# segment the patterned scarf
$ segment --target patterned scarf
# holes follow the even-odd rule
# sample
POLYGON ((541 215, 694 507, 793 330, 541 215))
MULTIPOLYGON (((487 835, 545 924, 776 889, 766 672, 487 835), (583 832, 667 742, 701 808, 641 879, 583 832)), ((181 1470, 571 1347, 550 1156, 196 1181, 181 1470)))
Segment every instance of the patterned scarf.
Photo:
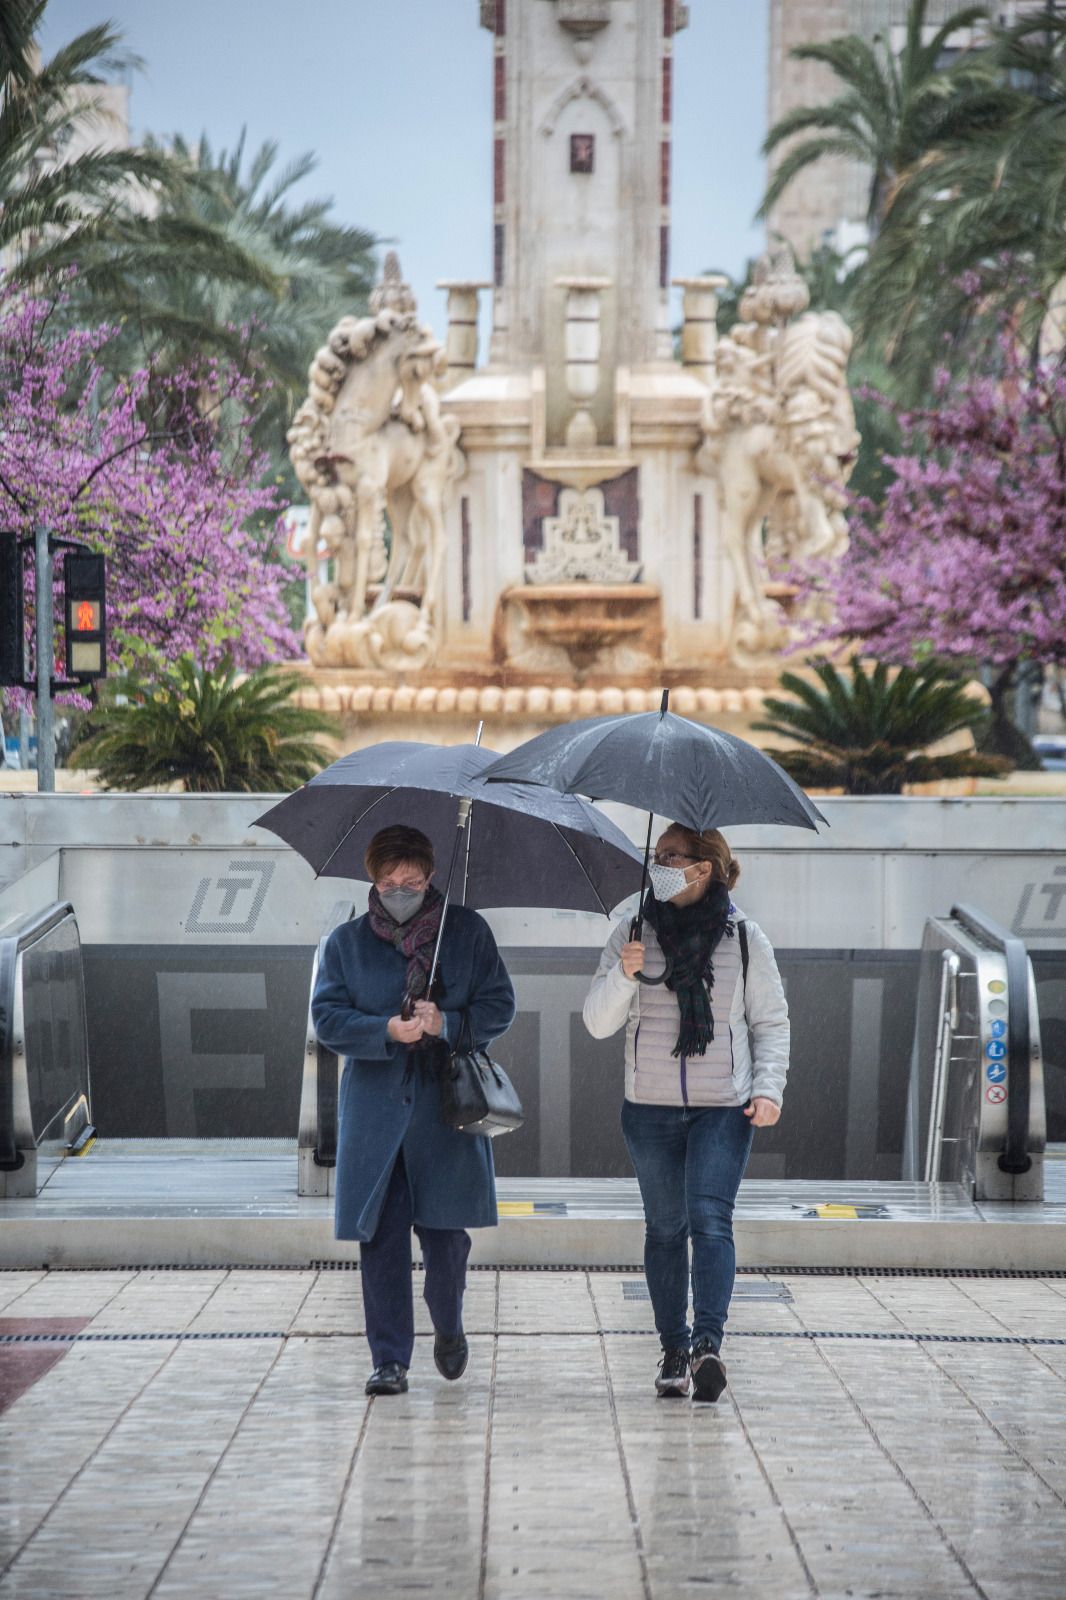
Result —
POLYGON ((732 937, 734 933, 729 892, 724 882, 715 881, 701 897, 690 905, 679 907, 669 902, 659 903, 650 889, 644 901, 643 916, 654 929, 663 952, 673 966, 665 986, 677 995, 681 1022, 679 1035, 672 1054, 678 1056, 704 1055, 714 1033, 711 993, 713 988, 713 953, 724 935, 732 937))
POLYGON ((407 958, 406 991, 414 998, 421 998, 426 987, 440 923, 443 895, 430 885, 420 910, 405 923, 399 924, 385 909, 375 887, 371 887, 368 904, 368 917, 372 932, 407 958))

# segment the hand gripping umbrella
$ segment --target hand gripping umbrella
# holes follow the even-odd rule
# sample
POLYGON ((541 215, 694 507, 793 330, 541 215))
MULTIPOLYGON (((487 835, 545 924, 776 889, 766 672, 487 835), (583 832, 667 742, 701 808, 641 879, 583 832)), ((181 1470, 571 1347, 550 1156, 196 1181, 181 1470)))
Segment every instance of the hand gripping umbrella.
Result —
MULTIPOLYGON (((650 812, 639 898, 643 909, 654 813, 669 817, 697 831, 734 824, 766 823, 815 829, 825 819, 794 780, 763 751, 736 736, 668 712, 669 690, 663 692, 660 711, 586 719, 552 729, 526 742, 484 771, 486 783, 525 783, 567 793, 625 803, 650 812)), ((638 910, 631 936, 640 938, 643 918, 638 910)), ((641 982, 664 982, 668 972, 654 981, 638 973, 641 982)))
POLYGON ((426 993, 436 974, 446 913, 454 881, 462 857, 461 901, 471 907, 524 906, 594 911, 606 914, 632 891, 640 877, 640 852, 611 821, 580 798, 526 785, 483 784, 481 773, 495 762, 497 753, 474 744, 448 747, 398 741, 381 743, 341 758, 255 820, 297 850, 319 875, 368 880, 362 858, 371 839, 385 825, 403 823, 427 833, 441 857, 450 842, 451 853, 439 931, 426 993))

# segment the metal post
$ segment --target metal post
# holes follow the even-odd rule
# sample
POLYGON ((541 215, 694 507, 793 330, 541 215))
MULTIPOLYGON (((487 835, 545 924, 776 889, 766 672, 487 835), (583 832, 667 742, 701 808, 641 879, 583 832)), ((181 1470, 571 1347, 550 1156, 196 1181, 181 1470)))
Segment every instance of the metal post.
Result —
POLYGON ((52 679, 54 675, 54 632, 52 556, 48 530, 39 524, 35 531, 36 634, 37 724, 37 791, 53 793, 55 789, 55 750, 52 693, 52 679))

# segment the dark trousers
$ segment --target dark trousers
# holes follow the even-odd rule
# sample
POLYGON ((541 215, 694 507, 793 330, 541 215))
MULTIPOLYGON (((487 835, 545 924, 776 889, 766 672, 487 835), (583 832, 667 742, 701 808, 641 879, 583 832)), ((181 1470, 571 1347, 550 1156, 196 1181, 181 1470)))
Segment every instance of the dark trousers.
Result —
MULTIPOLYGON (((411 1255, 412 1205, 402 1151, 396 1158, 374 1239, 360 1245, 361 1273, 366 1329, 374 1368, 392 1361, 410 1367, 414 1341, 414 1318, 411 1255)), ((471 1244, 469 1235, 462 1229, 435 1229, 418 1226, 414 1229, 422 1246, 424 1269, 424 1296, 436 1332, 450 1337, 461 1332, 466 1266, 471 1244)))
POLYGON ((662 1349, 688 1348, 689 1238, 692 1246, 693 1343, 708 1338, 716 1351, 720 1348, 735 1278, 735 1252, 732 1227, 734 1204, 752 1144, 753 1128, 742 1107, 694 1107, 641 1104, 624 1101, 621 1126, 638 1179, 645 1213, 645 1272, 662 1349))

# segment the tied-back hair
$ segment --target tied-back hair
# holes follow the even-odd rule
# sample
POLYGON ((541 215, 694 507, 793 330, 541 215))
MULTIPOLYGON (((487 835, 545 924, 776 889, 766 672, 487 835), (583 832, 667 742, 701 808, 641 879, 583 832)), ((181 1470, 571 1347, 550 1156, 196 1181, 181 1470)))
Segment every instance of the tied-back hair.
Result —
POLYGON ((717 828, 698 831, 675 822, 670 825, 669 832, 678 834, 684 840, 684 852, 698 860, 706 860, 712 863, 714 880, 722 882, 731 890, 739 879, 741 868, 723 834, 717 828))
POLYGON ((429 838, 420 830, 401 824, 383 828, 371 840, 364 856, 364 865, 371 882, 376 882, 389 868, 399 865, 414 865, 421 869, 427 877, 434 871, 435 863, 433 846, 429 838))

